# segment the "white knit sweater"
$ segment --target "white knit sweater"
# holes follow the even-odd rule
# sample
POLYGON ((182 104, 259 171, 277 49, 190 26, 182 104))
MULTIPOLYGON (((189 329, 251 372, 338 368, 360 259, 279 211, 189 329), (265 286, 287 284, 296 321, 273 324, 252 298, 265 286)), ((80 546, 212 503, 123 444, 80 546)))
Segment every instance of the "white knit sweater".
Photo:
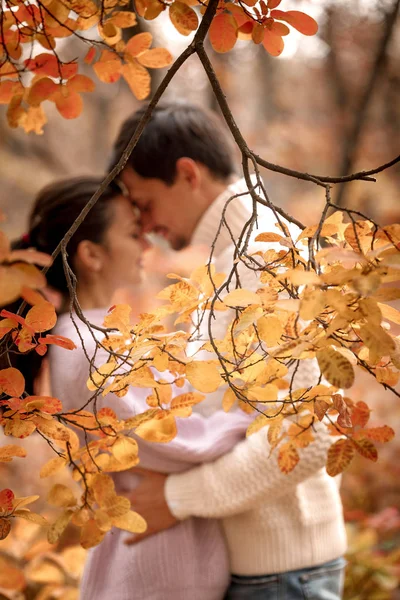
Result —
MULTIPOLYGON (((215 461, 192 469, 186 473, 170 475, 166 481, 165 494, 171 511, 179 520, 192 516, 221 518, 227 542, 232 573, 240 575, 257 575, 283 572, 317 565, 341 556, 346 550, 346 537, 337 480, 328 476, 324 467, 327 451, 333 440, 322 425, 317 430, 316 441, 300 451, 301 461, 289 475, 283 474, 278 467, 276 453, 269 457, 269 443, 267 439, 267 428, 262 429, 237 445, 232 451, 215 461)), ((246 191, 245 181, 241 180, 228 187, 213 203, 203 216, 196 229, 191 243, 211 246, 226 202, 232 196, 246 191)), ((251 201, 248 196, 241 196, 230 202, 225 216, 234 239, 238 237, 251 212, 251 201)), ((225 226, 218 237, 214 254, 217 272, 229 273, 233 263, 234 248, 229 231, 225 226)), ((276 219, 271 210, 262 208, 257 228, 252 237, 260 232, 273 231, 282 232, 275 227, 276 219)), ((295 381, 298 387, 316 384, 318 374, 304 363, 295 381)), ((230 317, 224 313, 219 313, 213 327, 213 335, 217 338, 223 336, 230 317)), ((251 270, 241 269, 242 287, 253 289, 257 286, 257 277, 251 270)), ((202 410, 209 412, 221 406, 222 391, 213 393, 202 410)), ((296 228, 291 227, 292 236, 296 237, 296 228)), ((251 251, 258 249, 252 242, 251 251)), ((266 243, 259 246, 265 251, 266 243)))

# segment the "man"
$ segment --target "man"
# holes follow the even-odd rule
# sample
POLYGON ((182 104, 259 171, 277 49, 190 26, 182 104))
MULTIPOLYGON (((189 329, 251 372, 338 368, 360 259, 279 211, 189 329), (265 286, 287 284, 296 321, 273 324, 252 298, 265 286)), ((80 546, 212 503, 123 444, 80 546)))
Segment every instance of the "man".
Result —
MULTIPOLYGON (((319 429, 315 442, 301 451, 301 461, 289 475, 280 473, 275 456, 269 459, 269 444, 265 427, 238 444, 232 451, 216 461, 177 475, 145 474, 142 483, 132 497, 135 508, 144 515, 149 525, 149 535, 158 532, 189 516, 221 519, 229 550, 232 578, 226 599, 233 600, 237 598, 338 600, 341 596, 344 551, 346 542, 338 484, 325 472, 326 453, 331 441, 325 431, 319 429)), ((253 210, 245 182, 237 177, 233 151, 227 133, 215 115, 192 105, 173 103, 156 108, 124 170, 121 177, 133 201, 141 211, 144 231, 162 235, 176 251, 192 244, 208 245, 213 251, 217 272, 229 273, 233 267, 235 243, 253 210), (217 234, 223 211, 226 223, 217 234)), ((143 113, 142 109, 123 124, 115 145, 114 164, 120 158, 143 113)), ((271 210, 265 208, 259 218, 258 232, 275 230, 276 218, 271 210)), ((215 321, 213 331, 215 338, 222 337, 229 322, 222 312, 215 321)), ((253 271, 241 268, 242 287, 254 288, 258 282, 253 271)), ((210 412, 221 406, 221 392, 216 392, 204 402, 203 411, 210 412)), ((296 380, 297 387, 316 384, 313 373, 303 370, 296 380)))

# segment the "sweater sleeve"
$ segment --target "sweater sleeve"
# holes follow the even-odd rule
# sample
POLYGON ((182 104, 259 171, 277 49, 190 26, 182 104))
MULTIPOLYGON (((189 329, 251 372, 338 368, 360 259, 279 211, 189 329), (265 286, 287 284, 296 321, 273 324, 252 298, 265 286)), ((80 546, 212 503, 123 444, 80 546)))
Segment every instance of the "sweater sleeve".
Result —
POLYGON ((328 449, 333 441, 324 424, 317 423, 316 428, 316 439, 306 448, 299 450, 300 461, 289 474, 282 473, 278 465, 276 452, 269 456, 270 446, 267 437, 267 428, 262 429, 237 445, 234 449, 214 462, 202 465, 184 473, 169 476, 166 481, 165 494, 169 508, 176 518, 184 519, 190 516, 209 518, 223 518, 249 510, 271 494, 276 498, 294 492, 295 487, 324 467, 328 449))

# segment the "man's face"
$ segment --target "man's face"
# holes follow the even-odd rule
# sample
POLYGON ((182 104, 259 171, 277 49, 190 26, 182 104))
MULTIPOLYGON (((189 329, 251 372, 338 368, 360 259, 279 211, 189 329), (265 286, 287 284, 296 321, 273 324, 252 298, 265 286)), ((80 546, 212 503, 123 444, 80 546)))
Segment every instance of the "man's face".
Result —
POLYGON ((137 174, 131 167, 126 167, 120 177, 127 189, 133 203, 139 208, 141 215, 141 221, 144 233, 152 232, 165 238, 174 250, 180 250, 188 245, 199 217, 196 207, 195 197, 196 192, 190 179, 178 171, 174 183, 170 186, 161 180, 152 178, 144 178, 137 174))

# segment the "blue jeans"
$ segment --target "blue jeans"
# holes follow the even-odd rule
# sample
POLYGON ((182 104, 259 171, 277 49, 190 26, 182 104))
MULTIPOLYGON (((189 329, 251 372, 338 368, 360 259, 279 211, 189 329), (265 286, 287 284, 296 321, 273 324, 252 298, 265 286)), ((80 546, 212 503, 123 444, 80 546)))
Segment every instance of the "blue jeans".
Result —
POLYGON ((260 576, 240 576, 232 575, 230 585, 224 600, 240 600, 244 599, 259 600, 340 600, 342 597, 345 561, 342 557, 315 567, 307 568, 283 573, 260 576))

